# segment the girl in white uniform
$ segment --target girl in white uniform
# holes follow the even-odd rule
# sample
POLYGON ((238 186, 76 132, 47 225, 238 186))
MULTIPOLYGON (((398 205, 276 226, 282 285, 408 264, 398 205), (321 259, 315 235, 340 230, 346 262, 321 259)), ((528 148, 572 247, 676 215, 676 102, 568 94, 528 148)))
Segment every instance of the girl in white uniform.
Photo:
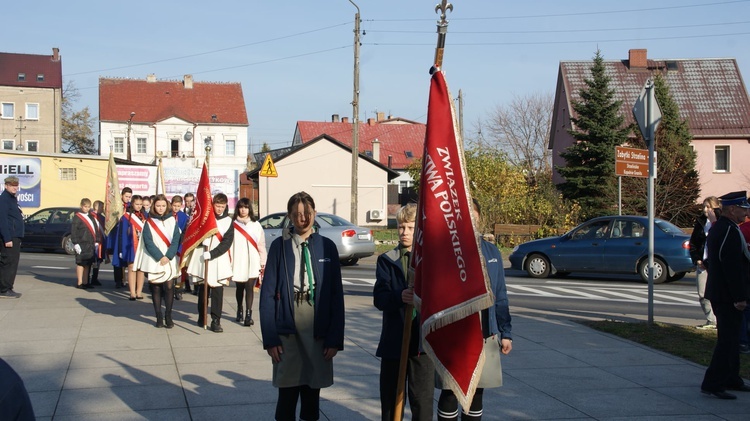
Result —
POLYGON ((259 279, 266 262, 266 251, 263 227, 258 222, 248 198, 241 198, 235 208, 233 224, 235 232, 232 250, 233 279, 236 284, 237 322, 243 322, 243 295, 244 297, 246 313, 244 317, 244 326, 251 326, 255 323, 252 318, 252 308, 254 297, 254 288, 259 279))
POLYGON ((174 326, 171 315, 174 298, 174 279, 180 275, 176 257, 181 238, 181 233, 173 216, 165 196, 161 194, 156 196, 152 206, 150 215, 145 224, 134 265, 141 271, 148 274, 148 280, 151 291, 156 320, 155 326, 170 328, 174 326), (166 310, 163 320, 161 309, 162 296, 165 303, 166 310))

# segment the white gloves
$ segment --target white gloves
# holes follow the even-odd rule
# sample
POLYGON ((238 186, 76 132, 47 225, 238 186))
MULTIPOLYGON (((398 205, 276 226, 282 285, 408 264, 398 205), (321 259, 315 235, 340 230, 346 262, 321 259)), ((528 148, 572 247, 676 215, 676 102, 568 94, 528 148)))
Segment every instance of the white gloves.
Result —
POLYGON ((205 261, 207 261, 211 259, 211 256, 210 252, 204 252, 202 256, 202 259, 205 261))
POLYGON ((80 254, 82 250, 79 244, 75 244, 74 247, 73 247, 76 253, 76 254, 80 254))

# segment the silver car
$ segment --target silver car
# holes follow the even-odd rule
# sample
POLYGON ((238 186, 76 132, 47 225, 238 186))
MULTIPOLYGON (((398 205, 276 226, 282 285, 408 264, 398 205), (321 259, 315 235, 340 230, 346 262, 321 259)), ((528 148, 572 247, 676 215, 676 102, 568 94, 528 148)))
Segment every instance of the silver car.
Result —
MULTIPOLYGON (((373 234, 371 230, 357 226, 338 216, 331 214, 318 212, 316 216, 314 225, 317 233, 330 239, 336 244, 342 265, 355 265, 360 258, 372 256, 376 249, 373 234)), ((264 229, 266 246, 267 251, 275 239, 281 236, 284 230, 290 228, 291 222, 285 213, 281 212, 268 215, 258 221, 264 229)))

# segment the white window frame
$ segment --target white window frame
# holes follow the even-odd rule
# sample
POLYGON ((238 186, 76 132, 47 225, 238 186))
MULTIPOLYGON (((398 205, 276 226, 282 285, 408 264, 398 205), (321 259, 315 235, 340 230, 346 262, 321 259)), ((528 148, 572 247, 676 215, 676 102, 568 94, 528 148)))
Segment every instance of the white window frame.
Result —
POLYGON ((226 139, 225 140, 225 156, 235 156, 236 152, 236 139, 234 138, 228 138, 226 139), (230 154, 229 146, 231 143, 231 152, 230 154))
POLYGON ((0 145, 0 149, 3 150, 15 150, 15 141, 12 139, 2 139, 0 145), (11 148, 6 148, 6 143, 9 143, 11 146, 11 148))
POLYGON ((59 179, 62 181, 73 181, 77 180, 77 175, 76 168, 59 168, 59 179))
POLYGON ((25 120, 39 121, 39 116, 40 110, 39 103, 26 103, 26 115, 25 120), (31 117, 30 109, 32 108, 35 107, 36 109, 36 117, 31 117))
POLYGON ((37 140, 27 140, 26 143, 26 150, 30 152, 39 152, 39 141, 37 140), (34 148, 31 147, 31 145, 34 145, 34 148))
POLYGON ((139 154, 144 154, 144 156, 147 152, 147 137, 137 137, 136 140, 136 153, 139 154))
POLYGON ((731 173, 731 146, 723 144, 721 145, 714 145, 714 153, 713 157, 714 161, 713 170, 714 173, 731 173), (716 158, 717 152, 721 149, 726 151, 726 156, 725 160, 726 168, 721 168, 721 169, 717 167, 718 163, 716 158))
POLYGON ((121 153, 125 153, 125 138, 123 137, 114 137, 113 140, 113 152, 121 154, 121 153))
POLYGON ((15 103, 11 102, 2 102, 0 106, 0 114, 3 114, 0 118, 5 119, 11 119, 9 120, 15 119, 15 103), (11 109, 11 115, 8 116, 4 111, 6 106, 6 105, 10 105, 11 109))

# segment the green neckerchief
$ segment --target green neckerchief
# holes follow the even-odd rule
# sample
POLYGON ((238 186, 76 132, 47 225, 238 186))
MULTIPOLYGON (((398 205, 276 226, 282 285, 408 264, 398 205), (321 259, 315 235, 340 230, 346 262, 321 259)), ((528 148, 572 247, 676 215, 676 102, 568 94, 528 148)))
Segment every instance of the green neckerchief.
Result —
POLYGON ((306 268, 308 277, 308 289, 310 296, 310 302, 314 305, 314 279, 308 246, 308 241, 301 242, 302 249, 302 253, 306 268))
MULTIPOLYGON (((399 246, 400 261, 408 286, 408 278, 409 260, 411 252, 406 247, 399 246)), ((416 318, 417 313, 416 308, 413 308, 412 316, 412 320, 416 318)))

